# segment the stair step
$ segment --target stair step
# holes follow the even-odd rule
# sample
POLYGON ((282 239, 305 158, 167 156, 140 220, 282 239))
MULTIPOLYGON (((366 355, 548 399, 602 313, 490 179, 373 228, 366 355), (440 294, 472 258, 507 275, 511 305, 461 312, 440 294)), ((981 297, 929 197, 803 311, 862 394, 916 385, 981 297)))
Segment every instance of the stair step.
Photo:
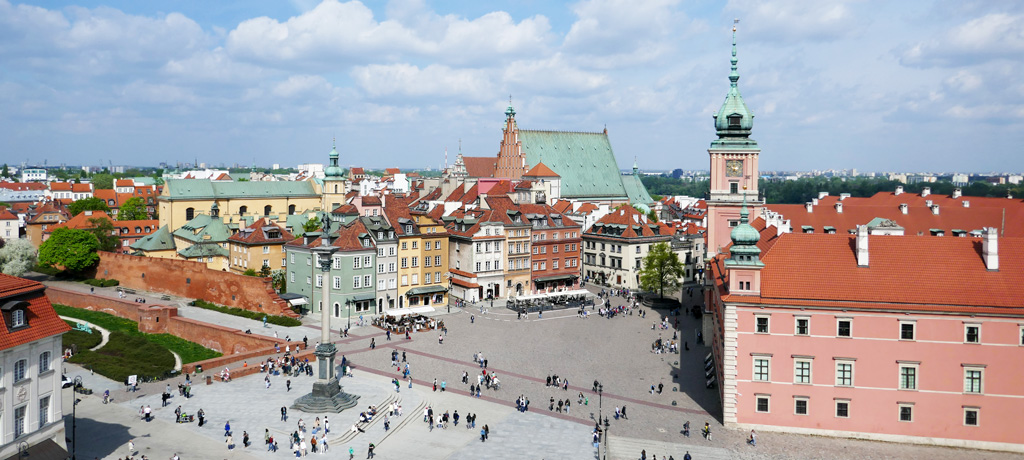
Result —
POLYGON ((608 440, 608 457, 615 460, 624 459, 639 459, 641 450, 646 450, 649 459, 658 454, 658 458, 666 458, 670 455, 677 459, 682 459, 687 450, 694 459, 707 460, 729 460, 735 457, 728 449, 713 446, 713 442, 706 441, 702 438, 690 438, 678 443, 658 441, 621 437, 612 435, 608 440))

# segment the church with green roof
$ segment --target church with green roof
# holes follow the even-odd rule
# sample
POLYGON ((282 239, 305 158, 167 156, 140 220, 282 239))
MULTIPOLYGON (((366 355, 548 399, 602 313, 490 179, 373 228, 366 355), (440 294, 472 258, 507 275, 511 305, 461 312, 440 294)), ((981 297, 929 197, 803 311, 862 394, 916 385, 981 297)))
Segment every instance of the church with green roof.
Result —
POLYGON ((561 198, 565 199, 614 204, 629 203, 636 205, 651 205, 654 201, 641 182, 635 163, 632 174, 620 172, 606 129, 600 132, 553 131, 519 129, 516 123, 514 108, 510 105, 505 112, 506 124, 503 130, 503 138, 497 158, 483 157, 468 157, 464 159, 468 175, 473 178, 492 178, 520 180, 527 171, 542 163, 559 176, 561 183, 561 198))

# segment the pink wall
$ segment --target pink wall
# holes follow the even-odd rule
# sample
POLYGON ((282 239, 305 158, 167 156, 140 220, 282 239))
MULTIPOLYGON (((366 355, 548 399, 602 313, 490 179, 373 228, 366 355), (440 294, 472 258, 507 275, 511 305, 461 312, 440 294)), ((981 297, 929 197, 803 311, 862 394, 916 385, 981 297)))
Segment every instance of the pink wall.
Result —
POLYGON ((1021 345, 1021 326, 1024 322, 1021 318, 987 318, 958 315, 934 315, 827 310, 805 310, 774 308, 739 308, 738 312, 737 385, 737 422, 742 424, 773 425, 819 430, 833 430, 899 436, 930 437, 998 443, 1024 443, 1017 420, 1024 409, 1024 349, 1021 345), (963 364, 984 364, 983 394, 965 394, 963 364), (854 384, 852 388, 835 386, 836 362, 835 358, 854 358, 854 384), (917 373, 917 390, 899 390, 899 361, 920 362, 917 373), (794 355, 812 356, 812 384, 794 384, 794 355), (753 382, 753 354, 770 354, 770 382, 753 382), (964 323, 981 324, 981 344, 964 344, 964 323), (836 338, 837 317, 852 318, 852 338, 836 338), (915 341, 900 341, 900 320, 915 320, 915 341), (980 407, 979 426, 964 426, 964 406, 980 407), (835 398, 850 398, 850 417, 841 419, 835 416, 835 398), (810 317, 810 336, 794 336, 796 317, 810 317), (794 415, 794 396, 808 396, 809 415, 794 415), (755 334, 755 316, 770 314, 769 334, 755 334), (770 394, 770 413, 756 413, 756 397, 760 394, 770 394), (899 421, 899 403, 913 403, 913 422, 899 421))

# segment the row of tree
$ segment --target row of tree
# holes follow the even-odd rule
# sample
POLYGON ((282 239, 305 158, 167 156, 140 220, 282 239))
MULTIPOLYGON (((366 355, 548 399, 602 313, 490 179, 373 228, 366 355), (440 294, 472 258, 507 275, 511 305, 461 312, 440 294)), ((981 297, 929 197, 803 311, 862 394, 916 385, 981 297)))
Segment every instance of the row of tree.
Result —
MULTIPOLYGON (((957 186, 949 182, 904 184, 884 178, 856 177, 828 177, 819 176, 788 180, 771 181, 763 178, 759 180, 759 189, 767 203, 778 204, 798 204, 810 201, 818 196, 819 192, 827 192, 831 195, 847 193, 854 197, 870 197, 879 192, 893 192, 897 186, 902 185, 907 193, 920 193, 924 187, 930 187, 932 193, 950 195, 957 186)), ((709 180, 695 181, 684 178, 674 178, 666 175, 658 176, 643 176, 641 180, 652 195, 682 195, 694 197, 706 197, 710 189, 709 180)), ((961 188, 964 196, 995 197, 1004 197, 1009 196, 1024 197, 1024 185, 1003 184, 993 185, 983 181, 977 181, 961 188)))
MULTIPOLYGON (((145 201, 142 197, 132 197, 127 200, 120 206, 116 219, 120 221, 129 220, 144 220, 150 218, 147 209, 145 201)), ((99 198, 92 197, 74 201, 68 205, 68 209, 72 216, 77 215, 84 211, 102 211, 109 214, 112 211, 105 201, 99 198)))

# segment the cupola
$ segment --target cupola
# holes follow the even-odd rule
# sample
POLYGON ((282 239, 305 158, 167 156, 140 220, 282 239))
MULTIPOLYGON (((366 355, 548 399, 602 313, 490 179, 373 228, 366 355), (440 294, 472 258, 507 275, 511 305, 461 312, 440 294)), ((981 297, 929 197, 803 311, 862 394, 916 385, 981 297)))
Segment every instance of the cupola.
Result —
POLYGON ((739 75, 736 42, 736 29, 734 25, 733 34, 731 64, 731 71, 729 75, 730 87, 724 102, 716 115, 714 115, 716 131, 719 140, 714 143, 729 142, 740 142, 747 145, 747 147, 756 146, 756 141, 749 139, 752 129, 754 115, 745 104, 738 88, 739 75))
POLYGON ((760 239, 760 234, 754 227, 749 224, 749 212, 746 203, 746 199, 744 196, 744 202, 740 214, 740 222, 731 232, 730 236, 733 244, 730 248, 730 256, 726 261, 727 266, 739 265, 758 266, 763 266, 763 263, 759 261, 760 250, 757 245, 760 239))
POLYGON ((343 174, 342 168, 338 166, 339 154, 336 149, 336 145, 332 145, 332 149, 329 154, 329 166, 325 170, 325 175, 327 179, 334 179, 339 180, 342 178, 343 174))

